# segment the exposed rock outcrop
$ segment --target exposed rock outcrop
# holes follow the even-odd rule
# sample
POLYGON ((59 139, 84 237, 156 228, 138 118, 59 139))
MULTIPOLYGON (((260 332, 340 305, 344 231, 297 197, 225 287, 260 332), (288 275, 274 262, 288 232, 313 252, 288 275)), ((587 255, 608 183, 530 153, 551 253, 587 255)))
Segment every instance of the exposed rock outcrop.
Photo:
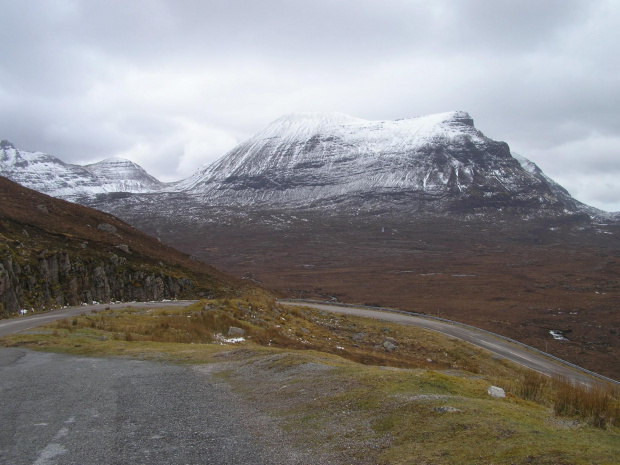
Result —
POLYGON ((82 303, 137 300, 143 301, 180 298, 189 296, 194 286, 190 279, 170 276, 161 271, 133 269, 125 264, 123 259, 111 254, 109 260, 74 258, 63 252, 50 252, 44 251, 37 257, 32 257, 28 260, 21 260, 9 253, 0 260, 0 301, 4 313, 9 314, 17 312, 20 308, 48 308, 82 303))

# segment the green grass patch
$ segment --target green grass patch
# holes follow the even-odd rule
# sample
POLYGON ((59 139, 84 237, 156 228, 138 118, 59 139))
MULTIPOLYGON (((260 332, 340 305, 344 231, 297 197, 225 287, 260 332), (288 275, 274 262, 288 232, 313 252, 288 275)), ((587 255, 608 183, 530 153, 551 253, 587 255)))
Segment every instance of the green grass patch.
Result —
POLYGON ((489 353, 453 339, 428 331, 365 319, 328 314, 309 309, 289 309, 268 300, 252 301, 240 300, 205 300, 188 307, 157 310, 134 308, 108 310, 58 321, 43 328, 45 333, 15 335, 1 339, 2 344, 88 356, 115 356, 191 364, 227 362, 220 374, 252 405, 277 418, 283 427, 303 448, 315 448, 343 462, 397 464, 617 464, 620 451, 620 432, 618 428, 618 392, 607 389, 588 389, 563 383, 494 359, 489 353), (227 343, 223 336, 232 325, 246 330, 246 341, 238 344, 227 343), (486 390, 492 384, 504 387, 509 394, 504 400, 488 397, 486 390), (397 349, 388 350, 382 345, 386 338, 397 342, 397 349))

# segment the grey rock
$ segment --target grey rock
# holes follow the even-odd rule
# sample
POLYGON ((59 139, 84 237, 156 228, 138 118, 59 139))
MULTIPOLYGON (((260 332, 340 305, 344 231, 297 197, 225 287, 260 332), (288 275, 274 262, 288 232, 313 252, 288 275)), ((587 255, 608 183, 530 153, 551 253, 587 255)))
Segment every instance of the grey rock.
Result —
POLYGON ((397 349, 399 347, 387 340, 383 342, 383 346, 386 351, 391 352, 397 349))
POLYGON ((443 406, 441 407, 435 407, 434 410, 435 411, 439 413, 457 413, 462 412, 462 410, 449 406, 443 406))
POLYGON ((98 225, 98 229, 104 231, 114 234, 117 232, 117 228, 114 226, 108 223, 102 223, 98 225))
POLYGON ((44 205, 38 205, 37 208, 41 211, 45 213, 49 213, 49 212, 48 208, 44 205))
POLYGON ((358 341, 362 341, 366 335, 364 332, 357 332, 359 333, 355 333, 352 337, 353 340, 358 341))
POLYGON ((243 337, 246 335, 246 331, 244 329, 237 327, 231 326, 228 331, 227 334, 228 337, 243 337))
POLYGON ((83 302, 133 301, 172 299, 188 295, 194 287, 192 281, 186 278, 178 278, 162 274, 156 275, 151 272, 133 270, 122 266, 127 259, 113 254, 109 261, 97 260, 85 260, 78 256, 71 256, 67 253, 45 250, 36 256, 36 263, 20 265, 10 255, 0 260, 0 302, 3 313, 15 314, 26 305, 38 308, 51 304, 53 306, 78 305, 83 302))
POLYGON ((488 393, 491 397, 500 398, 504 398, 506 397, 504 389, 501 388, 496 386, 490 386, 487 391, 488 393))
POLYGON ((116 245, 115 248, 119 249, 127 253, 130 253, 130 250, 128 245, 124 244, 118 244, 120 245, 116 245))

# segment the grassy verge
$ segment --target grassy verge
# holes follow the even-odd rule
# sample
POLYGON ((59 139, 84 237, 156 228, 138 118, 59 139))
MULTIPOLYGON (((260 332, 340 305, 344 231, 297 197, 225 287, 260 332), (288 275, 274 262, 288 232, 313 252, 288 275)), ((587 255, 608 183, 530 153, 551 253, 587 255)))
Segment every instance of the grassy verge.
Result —
POLYGON ((467 344, 424 330, 308 309, 289 309, 265 298, 259 301, 233 300, 203 301, 184 309, 150 310, 135 308, 109 310, 59 321, 32 334, 3 338, 3 344, 82 355, 119 356, 189 364, 220 363, 217 368, 246 400, 280 419, 280 423, 302 447, 320 450, 332 455, 335 463, 443 464, 466 463, 524 464, 617 464, 620 451, 620 432, 618 428, 618 393, 608 390, 589 390, 517 368, 467 344), (245 330, 245 342, 233 342, 225 336, 231 326, 245 330), (506 399, 489 398, 487 388, 492 384, 506 388, 506 399))

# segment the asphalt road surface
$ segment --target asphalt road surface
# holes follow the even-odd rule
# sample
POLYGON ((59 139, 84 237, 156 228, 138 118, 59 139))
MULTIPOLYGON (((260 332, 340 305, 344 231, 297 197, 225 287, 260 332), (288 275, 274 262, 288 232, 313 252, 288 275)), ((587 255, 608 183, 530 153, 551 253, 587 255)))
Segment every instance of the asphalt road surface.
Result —
POLYGON ((94 310, 102 310, 108 307, 113 308, 125 308, 129 306, 133 306, 141 308, 157 308, 186 306, 197 301, 171 301, 167 302, 137 302, 113 304, 100 304, 71 307, 64 309, 54 310, 44 313, 24 316, 4 320, 0 320, 0 337, 15 333, 49 323, 58 319, 67 318, 79 315, 83 313, 89 313, 94 310))
POLYGON ((240 405, 226 383, 211 375, 205 367, 176 366, 162 363, 119 359, 85 358, 2 347, 0 351, 0 465, 135 464, 237 464, 312 463, 311 458, 302 456, 286 448, 281 432, 265 423, 256 428, 257 415, 248 405, 240 405))
POLYGON ((574 382, 584 383, 590 385, 597 379, 584 372, 558 362, 539 353, 495 336, 491 334, 460 325, 456 323, 450 323, 406 314, 352 307, 315 303, 288 301, 280 301, 287 305, 305 306, 335 313, 365 317, 433 330, 465 341, 487 350, 506 359, 549 376, 557 375, 568 378, 574 382))

